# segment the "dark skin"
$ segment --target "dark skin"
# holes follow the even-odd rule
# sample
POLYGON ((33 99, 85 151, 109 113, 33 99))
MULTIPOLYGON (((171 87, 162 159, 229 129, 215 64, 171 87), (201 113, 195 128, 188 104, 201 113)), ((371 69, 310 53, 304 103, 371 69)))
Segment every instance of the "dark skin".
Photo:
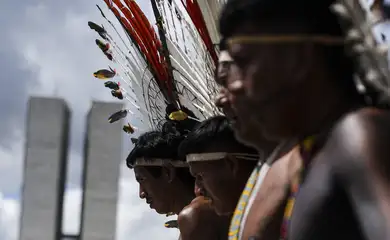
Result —
POLYGON ((251 161, 239 160, 229 155, 226 159, 198 162, 189 162, 191 174, 196 178, 196 180, 204 189, 211 201, 212 206, 218 215, 230 216, 234 211, 242 191, 244 188, 247 180, 256 164, 256 161, 251 161))
POLYGON ((229 218, 217 216, 207 200, 203 196, 199 196, 194 199, 195 194, 201 194, 196 186, 195 189, 196 191, 194 196, 194 188, 189 186, 182 181, 176 176, 176 169, 170 166, 158 167, 144 167, 138 166, 134 168, 136 179, 140 185, 139 192, 140 199, 145 199, 152 209, 155 209, 158 214, 166 214, 172 212, 178 215, 178 222, 181 235, 180 240, 207 240, 224 239, 227 234, 227 230, 229 223, 229 218))
MULTIPOLYGON (((390 142, 390 114, 386 111, 363 107, 354 99, 346 98, 345 90, 334 79, 340 79, 337 72, 330 68, 323 55, 323 49, 312 43, 276 44, 243 44, 237 43, 230 46, 229 51, 235 61, 238 78, 226 85, 232 95, 231 102, 238 114, 251 114, 259 122, 260 130, 266 137, 280 141, 292 139, 314 134, 328 133, 311 161, 305 181, 296 200, 288 236, 288 240, 337 239, 389 239, 390 202, 390 181, 389 177, 390 169, 388 158, 390 151, 386 143, 390 142)), ((278 240, 287 198, 289 194, 288 186, 302 165, 302 157, 296 147, 274 163, 266 176, 251 208, 245 225, 242 240, 253 236, 257 239, 278 240)), ((306 24, 282 21, 276 22, 265 19, 261 22, 241 24, 233 35, 287 34, 305 32, 306 24)))
MULTIPOLYGON (((321 150, 321 154, 316 157, 315 164, 309 173, 307 182, 303 187, 303 191, 298 200, 292 224, 292 230, 290 236, 294 239, 305 239, 300 236, 299 231, 308 232, 311 224, 300 223, 300 219, 308 217, 308 213, 327 214, 312 205, 302 206, 311 200, 320 204, 327 199, 345 201, 351 208, 351 212, 356 215, 356 219, 347 215, 348 211, 341 210, 341 215, 345 218, 354 219, 361 229, 356 226, 346 229, 342 227, 343 223, 342 219, 338 219, 336 214, 328 216, 338 221, 339 225, 326 226, 326 223, 318 224, 317 229, 311 236, 323 234, 329 238, 352 236, 356 239, 389 239, 389 190, 389 174, 390 167, 388 159, 390 151, 386 143, 390 140, 390 128, 389 123, 390 113, 370 108, 365 108, 348 114, 337 124, 326 144, 321 150), (325 182, 333 181, 336 189, 328 188, 326 184, 318 189, 318 181, 325 182), (314 195, 309 197, 316 190, 323 196, 314 195), (350 200, 342 199, 346 195, 350 200), (355 228, 360 231, 352 232, 355 228)), ((332 212, 338 210, 336 205, 328 204, 327 209, 332 212)))
POLYGON ((204 195, 202 193, 202 189, 196 184, 195 183, 194 192, 196 197, 204 195))
POLYGON ((152 167, 153 169, 146 167, 137 166, 134 169, 136 179, 139 184, 139 195, 141 199, 145 199, 147 204, 149 204, 151 208, 156 210, 157 213, 162 214, 166 214, 172 212, 178 214, 182 210, 184 206, 188 205, 194 197, 192 189, 188 189, 185 183, 175 176, 175 168, 169 167, 152 167), (151 171, 156 172, 157 177, 150 173, 151 171))
POLYGON ((236 106, 231 103, 236 102, 235 95, 231 94, 227 87, 229 83, 240 77, 237 73, 235 64, 231 58, 228 51, 224 51, 219 58, 219 65, 217 69, 215 81, 221 87, 215 101, 215 105, 223 110, 224 114, 232 121, 237 139, 241 142, 258 150, 264 152, 266 156, 273 150, 276 145, 277 144, 273 141, 266 140, 257 129, 259 129, 258 124, 255 118, 252 118, 250 113, 243 113, 236 111, 236 106))
POLYGON ((182 210, 178 216, 178 223, 181 235, 180 238, 182 240, 199 240, 203 239, 216 240, 225 240, 227 237, 228 228, 230 221, 230 216, 218 216, 215 212, 213 208, 208 199, 202 196, 198 196, 187 206, 182 210))

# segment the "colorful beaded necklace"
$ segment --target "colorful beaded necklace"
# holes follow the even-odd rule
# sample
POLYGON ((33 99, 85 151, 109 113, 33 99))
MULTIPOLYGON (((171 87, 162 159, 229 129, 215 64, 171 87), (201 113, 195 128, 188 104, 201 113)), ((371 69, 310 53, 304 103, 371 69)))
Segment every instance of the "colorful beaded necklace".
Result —
POLYGON ((231 240, 238 240, 241 222, 244 212, 246 208, 254 187, 257 181, 258 176, 260 171, 261 166, 256 166, 251 175, 243 191, 238 203, 231 221, 231 223, 228 235, 228 239, 231 240))
POLYGON ((281 227, 280 240, 287 240, 288 233, 288 229, 290 222, 295 202, 297 196, 306 170, 311 158, 311 154, 314 147, 314 137, 307 137, 300 145, 300 151, 303 162, 302 166, 299 172, 293 180, 290 186, 290 195, 287 201, 284 214, 282 225, 281 227))
MULTIPOLYGON (((229 230, 228 237, 229 240, 239 240, 240 236, 241 226, 243 220, 244 214, 247 209, 249 201, 253 192, 254 188, 257 183, 261 171, 262 165, 257 165, 250 176, 239 200, 232 218, 229 230)), ((288 141, 279 145, 274 151, 268 158, 264 164, 271 166, 273 162, 282 156, 290 151, 295 144, 295 141, 288 141)))

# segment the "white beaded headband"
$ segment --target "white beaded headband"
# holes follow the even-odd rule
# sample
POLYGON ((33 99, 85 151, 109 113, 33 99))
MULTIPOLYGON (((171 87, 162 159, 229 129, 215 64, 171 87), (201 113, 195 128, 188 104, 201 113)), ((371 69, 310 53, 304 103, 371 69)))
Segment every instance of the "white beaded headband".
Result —
POLYGON ((257 161, 259 160, 261 155, 257 154, 239 153, 218 152, 217 152, 212 152, 214 153, 203 153, 187 154, 186 159, 187 163, 194 162, 207 161, 211 161, 220 160, 225 158, 229 155, 233 156, 238 159, 246 160, 257 161))

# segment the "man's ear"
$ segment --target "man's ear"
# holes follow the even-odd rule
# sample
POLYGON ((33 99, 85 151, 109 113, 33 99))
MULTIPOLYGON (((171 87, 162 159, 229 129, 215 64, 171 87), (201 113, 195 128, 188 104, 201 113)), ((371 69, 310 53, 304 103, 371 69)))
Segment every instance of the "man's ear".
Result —
POLYGON ((238 175, 239 167, 238 159, 231 155, 228 155, 225 159, 226 166, 231 173, 234 177, 238 175))
POLYGON ((162 167, 162 176, 168 183, 172 183, 176 176, 176 170, 172 165, 168 164, 162 167))

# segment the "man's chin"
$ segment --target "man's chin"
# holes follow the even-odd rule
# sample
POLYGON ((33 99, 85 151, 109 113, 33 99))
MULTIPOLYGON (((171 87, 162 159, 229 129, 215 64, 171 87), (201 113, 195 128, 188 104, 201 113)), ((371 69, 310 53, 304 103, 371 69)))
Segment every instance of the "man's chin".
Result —
POLYGON ((156 213, 163 215, 165 215, 169 213, 168 211, 163 211, 155 209, 153 209, 157 212, 156 213))
POLYGON ((169 211, 162 208, 156 207, 151 208, 157 212, 155 213, 162 214, 166 214, 171 213, 169 211))

